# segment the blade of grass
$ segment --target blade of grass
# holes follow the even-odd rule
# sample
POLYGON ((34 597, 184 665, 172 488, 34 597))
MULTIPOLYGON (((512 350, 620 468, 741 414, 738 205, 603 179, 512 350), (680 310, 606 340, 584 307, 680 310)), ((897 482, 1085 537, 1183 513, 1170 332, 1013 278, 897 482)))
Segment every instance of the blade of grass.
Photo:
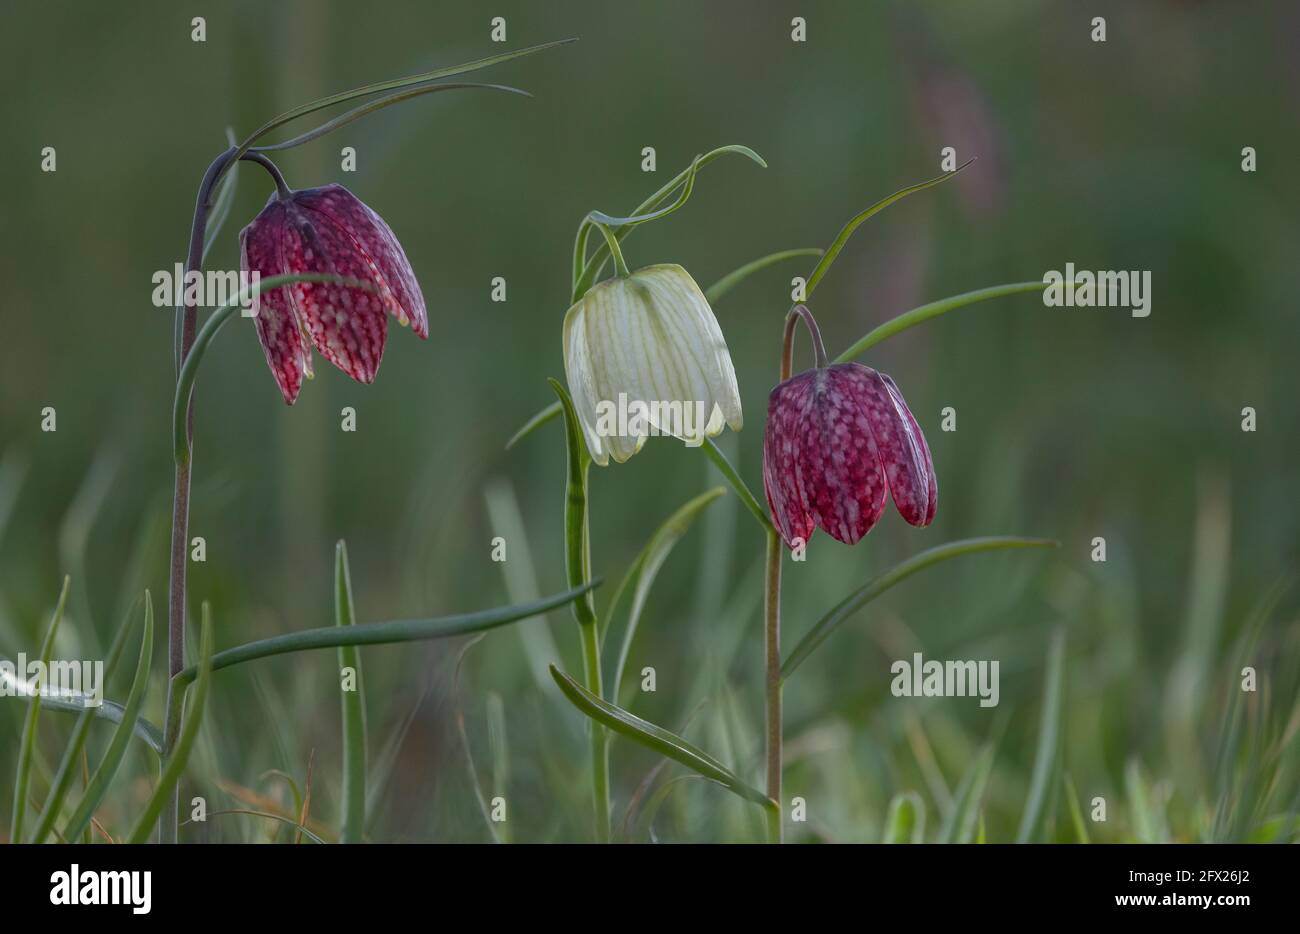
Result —
POLYGON ((1048 283, 1041 281, 1033 281, 994 286, 975 290, 932 302, 903 313, 875 328, 835 358, 834 363, 844 363, 852 360, 886 339, 940 315, 974 304, 996 298, 1023 293, 1041 291, 1047 288, 1048 283))
POLYGON ((545 407, 529 419, 510 439, 505 446, 505 450, 510 450, 520 441, 541 426, 559 416, 562 411, 561 403, 557 401, 545 407))
POLYGON ((1088 844, 1090 840, 1081 808, 1079 795, 1070 776, 1067 772, 1064 776, 1064 785, 1072 827, 1079 843, 1088 844))
MULTIPOLYGON (((677 510, 653 534, 632 565, 619 588, 619 595, 631 586, 632 600, 624 625, 620 651, 611 674, 607 696, 617 704, 629 654, 647 598, 659 571, 673 549, 703 510, 726 491, 724 487, 716 487, 692 499, 677 510)), ((611 604, 607 618, 613 614, 618 596, 611 604)))
POLYGON ((212 667, 212 630, 209 605, 205 602, 202 606, 200 638, 200 658, 195 686, 189 697, 177 744, 165 762, 159 779, 128 838, 128 843, 145 843, 157 824, 159 816, 173 789, 178 783, 186 766, 201 724, 211 679, 212 667))
MULTIPOLYGON (((157 725, 140 716, 129 734, 141 741, 156 754, 161 751, 161 730, 157 725)), ((51 698, 43 698, 42 710, 81 714, 86 708, 87 696, 80 699, 51 698)), ((105 700, 98 707, 94 707, 95 718, 119 725, 125 720, 125 709, 123 705, 113 701, 105 700)))
POLYGON ((955 792, 953 808, 945 818, 940 829, 938 843, 970 843, 974 835, 984 791, 993 763, 993 744, 985 744, 964 774, 955 792))
MULTIPOLYGON (((95 718, 94 708, 88 706, 78 718, 57 770, 52 781, 36 827, 31 842, 41 844, 53 828, 54 822, 62 810, 63 802, 76 771, 92 723, 95 718)), ((112 676, 130 633, 133 629, 129 615, 119 626, 103 665, 100 687, 101 691, 112 676)), ((147 592, 145 615, 151 615, 152 611, 147 592)))
MULTIPOLYGON (((341 843, 361 843, 365 827, 367 750, 365 699, 359 648, 355 645, 339 645, 338 662, 341 672, 350 668, 354 674, 354 690, 341 690, 343 770, 342 794, 343 812, 339 839, 341 843)), ((355 625, 355 612, 346 545, 341 539, 336 546, 335 580, 336 626, 346 629, 355 625)))
POLYGON ((882 842, 887 844, 922 843, 924 836, 925 812, 924 804, 918 793, 909 791, 896 794, 891 800, 887 814, 882 842))
POLYGON ((921 552, 875 578, 849 596, 816 622, 783 663, 781 675, 784 680, 838 627, 869 602, 913 574, 947 560, 964 555, 1002 549, 1056 547, 1057 543, 1051 540, 1019 537, 986 537, 954 541, 921 552))
POLYGON ((1062 717, 1065 690, 1064 677, 1065 632, 1059 628, 1052 638, 1048 653, 1043 705, 1040 722, 1038 741, 1029 794, 1019 827, 1017 843, 1048 842, 1038 839, 1047 816, 1049 795, 1056 786, 1062 769, 1061 759, 1063 750, 1062 717))
MULTIPOLYGON (((345 630, 335 625, 299 631, 252 642, 215 653, 212 658, 212 671, 216 671, 246 662, 283 654, 348 645, 392 644, 460 636, 496 627, 545 612, 567 604, 601 584, 601 580, 597 579, 581 587, 529 603, 464 614, 428 619, 400 620, 354 625, 345 630)), ((180 688, 193 682, 198 672, 197 666, 190 666, 177 673, 175 680, 180 688)))
MULTIPOLYGON (((45 686, 43 675, 29 686, 35 690, 30 695, 30 701, 20 741, 16 771, 10 840, 21 841, 23 836, 29 781, 42 698, 39 690, 45 686)), ((62 589, 41 646, 40 655, 44 670, 48 672, 55 636, 62 619, 70 588, 70 578, 65 576, 62 589)))
POLYGON ((710 305, 714 305, 735 287, 754 274, 771 266, 789 259, 807 256, 822 256, 824 251, 819 248, 798 248, 777 252, 761 257, 743 265, 719 279, 704 291, 706 299, 710 305))
POLYGON ((747 784, 717 760, 697 748, 679 736, 598 697, 552 665, 551 675, 572 704, 587 716, 610 729, 675 761, 686 766, 702 776, 723 786, 741 798, 757 804, 772 812, 777 806, 766 795, 747 784))
POLYGON ((759 523, 765 532, 773 531, 773 526, 765 511, 738 473, 712 439, 705 438, 702 447, 704 452, 719 470, 738 496, 740 500, 759 523))

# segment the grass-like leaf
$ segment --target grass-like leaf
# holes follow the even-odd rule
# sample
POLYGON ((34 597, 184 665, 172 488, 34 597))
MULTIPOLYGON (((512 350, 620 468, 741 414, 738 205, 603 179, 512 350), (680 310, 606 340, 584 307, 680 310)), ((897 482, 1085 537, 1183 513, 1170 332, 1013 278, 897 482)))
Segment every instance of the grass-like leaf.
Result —
POLYGON ((882 842, 888 844, 922 843, 924 838, 925 810, 924 804, 918 793, 909 791, 896 794, 891 800, 887 814, 882 842))
POLYGON ((857 228, 868 219, 898 201, 910 195, 935 186, 955 176, 975 160, 969 160, 955 170, 916 184, 901 189, 872 205, 851 219, 841 230, 807 279, 805 290, 805 296, 810 297, 817 286, 857 228))
MULTIPOLYGON (((42 843, 46 839, 62 809, 64 799, 80 761, 81 753, 95 717, 94 708, 87 706, 78 718, 53 778, 36 827, 33 832, 32 843, 42 843)), ((127 639, 133 628, 130 615, 123 621, 114 637, 104 661, 101 688, 109 682, 124 649, 127 639)), ((148 602, 150 597, 145 593, 146 615, 151 615, 152 609, 148 602)))
POLYGON ((706 455, 715 465, 750 513, 759 523, 765 532, 773 532, 774 528, 765 510, 723 453, 711 439, 706 437, 701 447, 706 455))
POLYGON ((236 149, 232 162, 236 161, 265 135, 286 124, 310 114, 358 99, 388 92, 398 91, 431 82, 468 73, 576 41, 576 38, 568 38, 496 55, 463 64, 437 69, 412 76, 367 85, 331 95, 292 109, 274 118, 261 126, 242 142, 236 149))
POLYGON ((685 503, 657 529, 632 564, 611 601, 606 618, 612 618, 622 596, 631 587, 632 595, 621 642, 621 647, 609 680, 608 697, 618 703, 622 680, 630 651, 649 592, 661 567, 677 543, 683 537, 699 514, 711 503, 726 492, 724 487, 716 487, 685 503))
MULTIPOLYGON (((349 645, 392 644, 460 636, 500 626, 563 606, 598 586, 603 581, 596 579, 585 586, 546 597, 537 601, 476 612, 429 619, 398 620, 365 624, 356 624, 344 629, 334 625, 290 633, 248 643, 215 653, 212 658, 212 671, 216 671, 250 661, 295 652, 349 645)), ((190 666, 175 675, 174 680, 178 688, 193 683, 198 673, 197 666, 190 666)))
POLYGON ((749 262, 724 276, 703 291, 707 300, 712 306, 736 286, 752 275, 769 267, 789 259, 807 256, 822 256, 824 251, 819 248, 798 248, 773 253, 749 262))
MULTIPOLYGON (((729 154, 742 154, 764 168, 767 163, 754 150, 742 145, 734 144, 717 148, 693 160, 692 165, 681 172, 638 206, 630 215, 635 216, 644 215, 658 208, 703 167, 722 155, 729 154)), ((589 259, 582 261, 580 251, 585 251, 586 243, 585 229, 590 225, 590 217, 584 217, 575 245, 575 273, 581 266, 581 271, 575 277, 572 302, 576 303, 593 285, 611 256, 608 244, 600 244, 589 259)), ((615 229, 613 233, 620 243, 635 228, 631 225, 615 229)))
POLYGON ((818 621, 790 653, 782 667, 782 678, 786 679, 833 631, 869 602, 913 574, 944 561, 964 555, 1002 549, 1056 547, 1057 543, 1051 540, 1019 537, 985 537, 955 541, 923 551, 882 574, 851 594, 818 621))
POLYGON ((852 360, 888 338, 938 316, 974 304, 996 298, 1023 293, 1042 292, 1048 284, 1042 281, 1032 281, 993 286, 975 290, 928 303, 903 313, 875 328, 835 358, 834 363, 844 363, 852 360))
MULTIPOLYGON (((43 678, 37 683, 30 685, 35 691, 31 693, 28 710, 19 744, 19 752, 16 769, 10 839, 14 841, 21 841, 23 837, 30 772, 34 750, 42 698, 39 689, 45 686, 43 678)), ((40 655, 47 677, 55 637, 63 616, 69 592, 70 579, 65 576, 61 592, 41 646, 40 655)))
POLYGON ((1063 629, 1054 634, 1049 650, 1046 669, 1046 677, 1038 740, 1029 794, 1017 835, 1017 843, 1037 842, 1042 826, 1049 816, 1049 798, 1055 791, 1062 769, 1063 741, 1064 672, 1065 636, 1063 629))
MULTIPOLYGON (((153 831, 164 806, 171 798, 172 791, 178 783, 187 764, 201 724, 211 680, 213 656, 212 651, 213 637, 209 605, 205 602, 202 607, 198 672, 194 690, 190 693, 179 735, 174 749, 165 761, 158 781, 127 840, 131 843, 145 843, 153 831)), ((180 690, 180 684, 174 688, 180 690)))
MULTIPOLYGON (((341 689, 343 772, 342 791, 343 811, 340 832, 340 843, 361 843, 365 827, 366 805, 367 736, 365 702, 360 653, 357 645, 341 645, 337 648, 340 677, 346 668, 353 671, 353 689, 341 689)), ((336 626, 345 629, 355 625, 355 612, 346 546, 342 540, 336 546, 335 580, 336 626)))
MULTIPOLYGON (((116 774, 133 734, 140 723, 139 714, 147 694, 152 654, 154 618, 151 594, 145 591, 144 621, 136 670, 129 690, 127 702, 121 710, 118 728, 114 732, 104 756, 89 782, 83 795, 66 822, 63 832, 64 839, 75 839, 89 824, 94 813, 116 774)), ((161 738, 159 734, 154 745, 155 751, 160 750, 161 738)))
POLYGON ((529 419, 510 439, 505 445, 505 449, 510 450, 520 441, 541 426, 559 416, 562 411, 561 403, 557 401, 545 407, 529 419))
POLYGON ((1086 844, 1090 843, 1090 839, 1081 807, 1079 795, 1070 775, 1067 773, 1063 775, 1064 791, 1066 796, 1071 823, 1078 843, 1086 844))
POLYGON ((593 694, 553 665, 550 671, 557 684, 568 699, 584 714, 617 733, 627 737, 691 769, 704 777, 722 785, 743 799, 758 804, 769 811, 775 811, 777 806, 763 793, 751 787, 718 761, 674 733, 638 717, 628 711, 593 694))
POLYGON ((946 816, 940 829, 938 843, 970 843, 974 839, 985 787, 992 768, 994 750, 991 743, 984 746, 967 768, 956 790, 952 809, 946 816))

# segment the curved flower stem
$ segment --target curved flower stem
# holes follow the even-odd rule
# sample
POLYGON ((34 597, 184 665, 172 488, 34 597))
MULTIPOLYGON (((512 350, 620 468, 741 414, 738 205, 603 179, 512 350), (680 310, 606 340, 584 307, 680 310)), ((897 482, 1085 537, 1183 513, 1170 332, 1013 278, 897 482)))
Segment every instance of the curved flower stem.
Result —
POLYGON ((794 335, 797 322, 802 320, 809 332, 813 345, 815 357, 815 364, 819 369, 829 366, 827 355, 819 328, 809 309, 804 304, 798 304, 788 313, 785 325, 780 375, 782 382, 789 378, 792 372, 793 360, 794 335))
POLYGON ((623 256, 617 237, 611 227, 605 223, 596 220, 589 215, 587 222, 601 233, 605 240, 615 265, 616 275, 621 278, 627 278, 630 274, 629 269, 623 256))

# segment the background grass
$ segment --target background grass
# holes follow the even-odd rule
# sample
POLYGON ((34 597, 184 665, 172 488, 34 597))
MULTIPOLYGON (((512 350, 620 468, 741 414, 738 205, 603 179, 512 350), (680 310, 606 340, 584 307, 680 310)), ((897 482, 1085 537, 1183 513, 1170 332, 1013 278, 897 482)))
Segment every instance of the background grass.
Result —
MULTIPOLYGON (((228 328, 212 348, 198 388, 192 534, 206 537, 208 562, 191 566, 192 609, 211 601, 216 648, 331 622, 334 542, 347 539, 358 621, 469 611, 562 590, 562 432, 554 422, 507 454, 502 444, 550 395, 544 379, 563 374, 559 340, 575 224, 590 209, 624 213, 700 152, 731 142, 755 147, 771 168, 730 160, 704 170, 688 207, 628 240, 628 263, 682 262, 703 285, 772 250, 827 244, 849 215, 900 186, 935 174, 942 145, 981 158, 956 181, 891 208, 860 231, 819 290, 814 307, 832 354, 892 315, 930 299, 1065 268, 1151 270, 1154 313, 1049 308, 1027 295, 949 316, 876 347, 866 361, 895 377, 930 439, 942 492, 935 526, 916 531, 892 514, 856 549, 816 537, 807 564, 786 565, 786 646, 851 589, 923 547, 974 535, 1025 534, 1060 539, 1058 553, 972 556, 902 584, 833 636, 787 685, 787 794, 807 799, 808 821, 790 826, 791 840, 880 840, 894 795, 914 792, 898 821, 923 811, 925 840, 961 829, 974 786, 972 836, 1097 841, 1291 838, 1296 833, 1299 597, 1284 584, 1297 559, 1294 269, 1298 84, 1293 52, 1300 14, 1286 3, 1015 3, 551 4, 303 3, 207 3, 207 43, 190 42, 189 8, 29 2, 13 9, 0 46, 11 90, 2 100, 4 340, 0 340, 0 653, 35 655, 65 572, 73 583, 55 657, 100 657, 145 586, 165 594, 172 315, 150 305, 150 275, 182 258, 196 183, 231 125, 240 134, 293 105, 343 88, 490 54, 489 15, 506 16, 511 48, 576 34, 581 43, 483 73, 537 96, 439 95, 393 109, 282 158, 291 185, 343 182, 389 221, 412 259, 431 311, 429 343, 394 327, 377 384, 362 388, 323 363, 292 410, 282 405, 250 329, 228 328), (892 698, 888 665, 910 655, 1001 660, 1001 704, 892 698), (1063 632, 1059 751, 1041 788, 1036 769, 1050 643, 1063 632), (1259 670, 1258 693, 1237 691, 1243 664, 1259 670), (789 42, 790 16, 808 18, 809 42, 789 42), (1089 42, 1091 16, 1108 17, 1108 42, 1089 42), (660 171, 640 172, 641 147, 656 146, 660 171), (341 146, 357 147, 358 172, 339 171, 341 146), (491 277, 507 277, 507 303, 489 302, 491 277), (339 431, 341 407, 356 407, 358 432, 339 431), (45 145, 57 147, 58 172, 38 171, 45 145), (1258 173, 1239 171, 1245 145, 1259 151, 1258 173), (508 540, 506 565, 489 560, 495 534, 508 540), (57 407, 58 432, 39 431, 45 405, 57 407), (1108 539, 1107 563, 1088 560, 1096 535, 1108 539), (958 431, 939 431, 942 407, 956 408, 958 431), (1258 410, 1258 432, 1239 430, 1245 405, 1258 410), (1083 823, 1072 822, 1066 775, 1076 790, 1083 823), (1107 800, 1106 822, 1089 820, 1095 796, 1107 800)), ((577 633, 567 611, 488 634, 458 661, 454 642, 365 649, 371 840, 490 840, 455 721, 461 714, 485 797, 506 796, 512 841, 587 839, 591 823, 583 722, 548 677, 546 663, 579 672, 577 633)), ((712 504, 666 562, 646 606, 628 668, 656 667, 659 691, 632 696, 633 712, 683 734, 753 783, 761 784, 761 537, 731 494, 712 504)), ((309 830, 333 839, 342 803, 336 655, 328 650, 217 672, 181 800, 300 816, 310 777, 309 830)), ((665 517, 719 479, 701 454, 665 441, 592 478, 594 572, 615 582, 665 517)), ((639 839, 759 840, 762 814, 726 793, 615 739, 615 828, 634 797, 654 819, 627 822, 639 839)), ((810 268, 796 261, 743 283, 716 308, 738 371, 748 426, 722 446, 756 491, 765 397, 774 381, 789 278, 810 268)), ((114 837, 129 831, 154 782, 152 759, 135 743, 97 818, 114 837)), ((238 264, 237 234, 270 192, 258 171, 244 166, 230 220, 209 257, 214 269, 238 264)), ((185 840, 296 839, 296 828, 245 814, 183 827, 185 840)), ((41 802, 76 718, 44 712, 32 764, 32 796, 41 802)), ((0 701, 0 800, 7 800, 26 705, 0 701)), ((92 767, 112 731, 97 723, 88 740, 92 767)), ((124 701, 132 672, 122 665, 107 696, 124 701)), ((145 714, 159 723, 163 690, 156 681, 145 714)))

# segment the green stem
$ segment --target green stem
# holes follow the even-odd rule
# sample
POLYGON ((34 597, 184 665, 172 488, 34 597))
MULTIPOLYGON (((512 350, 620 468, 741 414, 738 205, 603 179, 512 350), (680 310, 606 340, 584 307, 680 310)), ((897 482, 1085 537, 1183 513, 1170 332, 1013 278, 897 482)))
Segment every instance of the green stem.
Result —
POLYGON ((621 278, 627 278, 630 274, 628 267, 622 253, 618 240, 613 231, 608 225, 589 218, 589 223, 601 233, 605 240, 615 265, 616 275, 621 278))
MULTIPOLYGON (((607 843, 610 838, 609 740, 607 731, 602 725, 593 721, 590 725, 590 738, 593 778, 593 796, 596 820, 596 837, 598 842, 607 843)), ((586 686, 591 693, 598 697, 602 696, 599 635, 595 621, 580 626, 586 686)))

